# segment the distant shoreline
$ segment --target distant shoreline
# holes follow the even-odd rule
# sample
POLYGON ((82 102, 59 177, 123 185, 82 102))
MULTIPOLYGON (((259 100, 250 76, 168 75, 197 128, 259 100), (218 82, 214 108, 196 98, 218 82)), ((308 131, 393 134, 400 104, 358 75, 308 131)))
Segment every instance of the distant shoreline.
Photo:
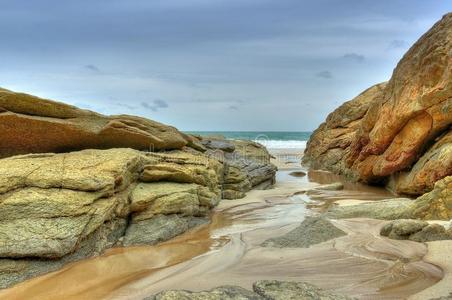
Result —
POLYGON ((263 145, 269 149, 302 149, 306 148, 306 143, 313 132, 307 131, 185 131, 184 133, 203 136, 221 136, 227 139, 238 139, 255 141, 263 145))

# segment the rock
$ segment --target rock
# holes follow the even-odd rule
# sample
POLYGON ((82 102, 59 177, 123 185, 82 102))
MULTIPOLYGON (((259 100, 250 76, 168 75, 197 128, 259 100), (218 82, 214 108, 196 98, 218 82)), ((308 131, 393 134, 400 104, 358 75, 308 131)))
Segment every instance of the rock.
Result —
POLYGON ((445 227, 438 224, 429 224, 423 221, 410 219, 402 219, 393 221, 387 224, 382 228, 380 233, 382 236, 386 236, 392 239, 403 240, 410 240, 418 242, 427 242, 439 240, 447 240, 452 239, 452 231, 445 228, 445 227))
POLYGON ((0 146, 0 158, 20 154, 55 152, 65 152, 88 149, 129 148, 149 151, 160 150, 179 149, 193 141, 187 139, 187 135, 182 134, 176 128, 146 119, 127 115, 111 116, 104 116, 90 111, 84 110, 65 104, 2 89, 0 93, 0 138, 2 142, 0 146))
POLYGON ((425 227, 420 231, 411 235, 408 239, 418 242, 427 242, 441 240, 452 240, 452 231, 450 230, 446 230, 446 228, 445 227, 438 224, 432 224, 425 227))
POLYGON ((436 183, 434 189, 430 192, 423 195, 416 200, 412 207, 412 217, 427 220, 448 220, 452 219, 452 176, 449 176, 437 182, 436 183))
POLYGON ((206 148, 214 150, 218 149, 219 150, 229 153, 231 153, 235 151, 235 146, 233 142, 225 139, 220 139, 211 138, 207 139, 202 139, 201 142, 206 148))
POLYGON ((153 245, 168 240, 208 221, 209 213, 219 202, 223 194, 230 199, 242 197, 252 188, 268 188, 274 181, 276 169, 271 163, 267 149, 253 142, 220 140, 205 143, 204 139, 182 133, 176 129, 147 119, 130 116, 105 116, 61 103, 0 89, 0 219, 0 289, 34 276, 56 270, 67 263, 102 253, 105 249, 116 246, 153 245))
POLYGON ((432 298, 429 300, 452 300, 452 291, 448 296, 444 296, 436 298, 432 298))
POLYGON ((189 216, 184 217, 176 214, 171 214, 169 215, 157 215, 151 218, 137 221, 129 225, 125 234, 123 242, 123 246, 140 245, 154 245, 171 239, 197 226, 207 223, 209 219, 189 216))
POLYGON ((224 286, 213 289, 209 291, 200 292, 180 291, 168 291, 162 292, 154 296, 148 297, 142 300, 263 300, 263 298, 256 294, 243 288, 236 286, 224 286))
POLYGON ((270 280, 264 280, 253 283, 253 288, 254 292, 249 291, 240 287, 234 286, 226 286, 213 289, 209 291, 198 292, 182 291, 166 291, 150 297, 144 298, 144 300, 191 300, 292 300, 314 300, 318 299, 327 300, 345 300, 352 299, 345 296, 335 294, 327 292, 308 283, 302 283, 270 280))
POLYGON ((449 131, 448 133, 438 139, 418 161, 413 166, 409 172, 400 172, 393 175, 391 183, 391 189, 398 193, 417 195, 431 191, 437 181, 452 174, 452 131, 449 131))
POLYGON ((317 299, 328 300, 343 300, 352 299, 345 296, 330 293, 308 283, 302 282, 288 282, 284 281, 268 280, 260 281, 253 284, 253 290, 267 300, 313 300, 317 299))
POLYGON ((57 270, 61 268, 68 263, 101 254, 107 248, 114 246, 118 239, 124 234, 127 223, 124 219, 115 219, 105 223, 89 236, 80 242, 79 248, 74 252, 59 259, 25 258, 26 259, 8 259, 0 258, 0 288, 7 288, 15 284, 36 276, 57 270))
POLYGON ((203 143, 209 145, 210 149, 205 153, 210 157, 223 162, 224 172, 223 176, 222 199, 234 199, 243 198, 250 189, 266 189, 272 186, 275 181, 275 176, 277 169, 270 161, 270 155, 264 146, 251 141, 238 140, 228 141, 224 140, 225 143, 229 143, 233 145, 235 150, 232 152, 225 152, 220 148, 213 148, 217 145, 222 146, 219 138, 214 139, 215 143, 211 142, 208 138, 204 138, 203 143))
POLYGON ((380 102, 387 83, 382 83, 373 86, 362 93, 355 98, 343 104, 333 112, 329 114, 325 122, 320 125, 312 134, 307 144, 302 161, 314 169, 324 169, 338 174, 342 174, 351 178, 355 178, 353 171, 347 166, 346 161, 347 156, 350 152, 350 146, 355 138, 359 129, 362 119, 369 109, 372 103, 380 102))
POLYGON ((383 200, 347 206, 333 206, 326 212, 325 216, 332 219, 349 218, 371 218, 384 220, 407 219, 412 217, 412 207, 414 200, 403 198, 397 198, 395 199, 383 200))
POLYGON ((343 183, 339 182, 335 182, 335 183, 328 184, 326 185, 322 185, 320 186, 315 188, 316 190, 331 191, 342 190, 344 187, 343 183))
POLYGON ((133 220, 146 219, 159 214, 180 214, 186 216, 204 216, 209 210, 217 205, 220 200, 219 195, 212 192, 207 188, 203 186, 195 184, 188 184, 169 182, 156 182, 152 183, 139 183, 132 192, 130 196, 131 211, 135 213, 133 220))
POLYGON ((307 248, 313 245, 327 241, 336 238, 347 235, 346 233, 336 227, 327 219, 320 217, 306 217, 306 218, 301 224, 301 225, 283 236, 269 239, 262 243, 262 247, 289 248, 307 248))
POLYGON ((295 177, 305 177, 307 174, 305 172, 301 171, 292 171, 294 172, 290 172, 289 175, 295 177))
POLYGON ((144 158, 137 151, 125 149, 101 150, 87 150, 75 153, 18 156, 0 160, 0 211, 2 216, 0 224, 0 257, 7 258, 33 257, 52 258, 60 258, 75 251, 83 240, 106 222, 118 217, 123 218, 128 214, 124 209, 127 205, 127 188, 136 177, 144 158))
POLYGON ((435 182, 452 174, 451 144, 450 139, 452 119, 452 59, 452 13, 448 13, 414 44, 398 64, 388 84, 380 84, 370 88, 351 101, 344 104, 328 116, 327 120, 314 133, 308 143, 303 161, 313 168, 324 168, 352 179, 370 183, 386 183, 391 176, 390 186, 398 192, 419 195, 432 190, 435 182))
POLYGON ((4 287, 33 276, 60 268, 68 262, 98 254, 122 240, 125 245, 144 244, 153 244, 167 240, 207 221, 205 217, 220 199, 223 170, 220 163, 205 156, 178 151, 162 153, 146 153, 130 149, 111 149, 107 150, 85 150, 77 152, 54 154, 32 154, 0 159, 0 285, 4 287))
POLYGON ((424 227, 428 226, 428 223, 423 221, 418 220, 406 219, 400 219, 387 224, 383 227, 380 233, 382 236, 386 236, 390 238, 400 240, 404 240, 409 239, 411 235, 421 231, 424 227))

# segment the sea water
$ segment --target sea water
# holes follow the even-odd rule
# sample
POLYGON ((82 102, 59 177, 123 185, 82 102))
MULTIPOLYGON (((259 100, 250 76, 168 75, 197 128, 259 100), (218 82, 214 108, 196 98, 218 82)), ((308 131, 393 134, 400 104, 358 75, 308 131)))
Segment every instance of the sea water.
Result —
POLYGON ((227 139, 241 139, 254 141, 262 144, 270 149, 293 149, 298 148, 298 149, 306 147, 306 143, 312 133, 313 132, 293 132, 271 131, 192 131, 186 133, 204 136, 221 136, 227 139))

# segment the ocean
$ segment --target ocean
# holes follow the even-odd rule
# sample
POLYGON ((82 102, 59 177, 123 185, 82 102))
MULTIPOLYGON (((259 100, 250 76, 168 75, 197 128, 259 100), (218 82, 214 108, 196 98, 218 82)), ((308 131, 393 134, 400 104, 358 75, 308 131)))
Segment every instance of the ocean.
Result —
POLYGON ((186 133, 204 136, 222 136, 228 139, 238 139, 251 140, 262 144, 270 149, 286 149, 305 148, 308 140, 312 132, 291 132, 269 131, 191 131, 186 133))

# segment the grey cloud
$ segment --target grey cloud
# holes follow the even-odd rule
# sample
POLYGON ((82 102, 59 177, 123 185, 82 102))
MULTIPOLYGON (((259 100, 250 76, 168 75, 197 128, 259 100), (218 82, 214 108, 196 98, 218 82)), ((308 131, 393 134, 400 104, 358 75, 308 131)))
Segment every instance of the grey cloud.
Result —
POLYGON ((93 72, 100 72, 100 69, 96 66, 92 64, 87 64, 89 65, 85 65, 84 68, 93 72))
POLYGON ((394 49, 405 48, 409 45, 408 44, 405 40, 392 40, 389 45, 388 48, 389 49, 394 49))
POLYGON ((413 42, 450 9, 447 1, 410 0, 410 5, 406 6, 406 0, 381 1, 367 0, 279 0, 128 0, 84 0, 72 1, 40 0, 36 1, 17 0, 2 2, 0 13, 0 34, 2 38, 0 73, 2 87, 30 93, 71 103, 91 103, 96 111, 105 110, 105 114, 116 114, 128 111, 188 130, 202 130, 208 128, 214 130, 313 130, 336 105, 330 99, 350 99, 369 86, 388 79, 395 65, 400 58, 401 51, 387 51, 388 45, 399 47, 413 42), (233 121, 223 116, 224 111, 233 112, 236 106, 239 111, 233 121), (359 64, 360 55, 365 55, 366 69, 359 64), (171 110, 167 109, 168 103, 152 99, 171 99, 171 110), (297 109, 309 104, 309 109, 297 109), (304 122, 292 122, 301 118, 304 122))
POLYGON ((122 107, 126 108, 130 110, 134 110, 138 108, 135 106, 123 103, 116 103, 116 105, 122 107))
POLYGON ((323 71, 319 72, 315 75, 318 77, 325 79, 329 79, 333 78, 333 76, 331 72, 329 71, 323 71))
POLYGON ((364 61, 365 59, 364 55, 362 55, 355 53, 348 53, 343 56, 344 60, 345 59, 354 61, 360 63, 364 61))
POLYGON ((228 107, 230 110, 238 110, 239 109, 238 106, 234 105, 232 105, 228 107))
POLYGON ((158 111, 160 109, 164 108, 168 108, 169 106, 167 102, 161 99, 156 99, 150 104, 147 102, 142 102, 141 105, 144 108, 150 110, 154 112, 158 111))

